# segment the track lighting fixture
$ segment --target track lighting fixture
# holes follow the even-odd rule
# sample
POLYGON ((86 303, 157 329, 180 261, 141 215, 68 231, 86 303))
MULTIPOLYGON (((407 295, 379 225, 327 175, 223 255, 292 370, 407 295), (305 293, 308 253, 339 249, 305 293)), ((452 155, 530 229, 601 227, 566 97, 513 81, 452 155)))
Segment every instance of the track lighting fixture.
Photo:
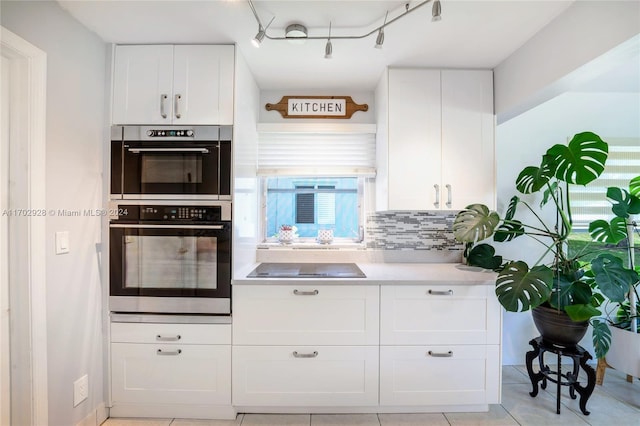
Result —
POLYGON ((441 5, 440 0, 435 0, 432 7, 432 22, 436 22, 441 20, 441 5))
POLYGON ((267 31, 271 23, 275 19, 275 15, 266 27, 263 27, 252 0, 247 0, 257 22, 259 27, 258 33, 252 41, 255 47, 259 47, 264 38, 275 41, 280 40, 285 40, 299 42, 306 40, 327 40, 325 47, 325 58, 330 59, 332 56, 332 40, 359 39, 365 38, 377 32, 375 48, 381 49, 385 38, 384 31, 385 27, 389 25, 426 4, 432 2, 432 21, 436 22, 441 20, 441 0, 425 0, 410 8, 410 2, 405 3, 405 11, 387 22, 388 10, 385 16, 383 24, 364 34, 346 35, 331 36, 331 21, 329 25, 329 36, 309 36, 305 26, 298 23, 292 24, 286 27, 284 36, 270 36, 267 31))
POLYGON ((384 42, 384 27, 386 24, 387 19, 388 15, 388 10, 385 15, 383 26, 379 28, 378 34, 376 40, 375 48, 382 49, 382 46, 384 42))
POLYGON ((331 33, 331 23, 330 21, 329 30, 329 34, 326 45, 325 46, 325 59, 331 59, 332 57, 332 52, 331 33))

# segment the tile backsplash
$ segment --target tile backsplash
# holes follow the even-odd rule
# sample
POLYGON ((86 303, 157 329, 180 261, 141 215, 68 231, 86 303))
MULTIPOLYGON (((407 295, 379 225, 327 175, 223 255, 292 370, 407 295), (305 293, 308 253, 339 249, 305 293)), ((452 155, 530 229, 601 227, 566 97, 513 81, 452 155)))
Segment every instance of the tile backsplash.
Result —
POLYGON ((457 211, 448 212, 436 211, 385 211, 370 213, 367 217, 367 249, 382 250, 398 261, 432 261, 455 262, 460 261, 464 247, 462 243, 456 241, 453 235, 452 227, 457 211))

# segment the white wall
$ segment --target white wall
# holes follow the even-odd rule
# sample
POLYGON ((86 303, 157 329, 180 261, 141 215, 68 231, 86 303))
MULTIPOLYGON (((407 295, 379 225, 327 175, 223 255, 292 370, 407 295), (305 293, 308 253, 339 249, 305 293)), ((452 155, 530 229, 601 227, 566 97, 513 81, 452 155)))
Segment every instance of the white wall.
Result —
POLYGON ((258 181, 256 177, 257 159, 257 128, 259 101, 260 92, 241 52, 236 48, 235 99, 234 126, 234 175, 233 220, 234 227, 233 244, 233 272, 249 264, 255 263, 259 230, 258 207, 259 193, 258 181))
MULTIPOLYGON (((519 194, 514 187, 517 176, 524 167, 532 165, 539 165, 542 154, 554 143, 566 143, 574 134, 584 131, 592 131, 599 135, 606 141, 608 137, 640 137, 640 93, 624 93, 573 92, 563 94, 516 117, 498 126, 496 136, 496 145, 498 212, 504 213, 511 197, 519 194)), ((503 364, 508 365, 524 363, 524 353, 529 350, 528 341, 538 335, 532 322, 530 313, 506 313, 504 318, 503 339, 503 364)), ((532 240, 519 238, 512 242, 496 245, 497 252, 507 259, 517 260, 522 259, 531 265, 541 256, 540 245, 532 240)), ((580 343, 593 354, 590 331, 580 343)), ((553 217, 549 217, 547 223, 553 223, 553 217)))
POLYGON ((79 211, 102 208, 102 147, 105 140, 105 74, 106 44, 72 18, 54 2, 48 1, 21 2, 3 1, 1 5, 1 24, 47 53, 46 208, 57 212, 46 218, 47 246, 46 270, 47 300, 49 418, 49 425, 74 425, 92 414, 104 401, 103 381, 102 304, 99 260, 95 245, 101 242, 100 218, 81 215, 77 217, 60 217, 57 210, 79 211), (73 382, 84 374, 89 374, 89 398, 77 407, 73 408, 73 382), (70 231, 70 254, 54 255, 54 235, 56 231, 70 231))
POLYGON ((495 99, 495 109, 499 124, 566 91, 578 80, 594 77, 592 72, 606 72, 608 66, 616 66, 609 61, 601 64, 595 69, 590 69, 586 74, 578 72, 581 67, 593 59, 602 55, 640 33, 640 1, 577 1, 494 69, 495 99))

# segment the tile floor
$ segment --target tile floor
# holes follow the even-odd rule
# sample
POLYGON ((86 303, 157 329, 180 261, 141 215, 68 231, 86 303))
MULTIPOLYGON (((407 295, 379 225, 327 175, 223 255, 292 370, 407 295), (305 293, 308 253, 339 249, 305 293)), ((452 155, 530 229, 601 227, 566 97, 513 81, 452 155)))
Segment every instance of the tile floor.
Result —
POLYGON ((597 386, 587 404, 587 409, 592 413, 588 416, 582 415, 577 400, 570 399, 564 386, 561 401, 561 415, 556 414, 555 386, 551 384, 534 398, 530 397, 531 386, 525 366, 504 366, 503 373, 502 404, 490 406, 490 412, 484 413, 385 414, 314 414, 310 415, 250 414, 239 414, 235 420, 225 421, 213 420, 163 419, 137 419, 109 418, 102 426, 429 426, 466 425, 470 426, 491 425, 554 425, 571 426, 575 425, 610 426, 640 426, 640 380, 635 379, 633 383, 626 382, 626 376, 612 369, 607 369, 603 386, 597 386))

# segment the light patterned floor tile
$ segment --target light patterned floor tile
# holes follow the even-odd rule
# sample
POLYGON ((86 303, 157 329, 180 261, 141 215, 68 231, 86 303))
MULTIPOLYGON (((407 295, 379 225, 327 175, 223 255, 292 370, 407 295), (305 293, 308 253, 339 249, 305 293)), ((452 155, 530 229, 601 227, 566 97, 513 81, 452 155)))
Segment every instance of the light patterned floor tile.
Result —
POLYGON ((376 414, 311 414, 311 426, 380 426, 380 423, 376 414))
POLYGON ((409 413, 405 414, 378 414, 381 426, 449 426, 449 423, 443 414, 439 413, 409 413))
POLYGON ((584 426, 588 424, 583 418, 584 416, 578 415, 564 406, 561 407, 561 415, 556 414, 556 398, 547 392, 540 390, 536 397, 531 397, 529 393, 532 389, 530 384, 511 384, 503 386, 502 399, 502 405, 516 421, 522 425, 541 425, 584 426))
POLYGON ((310 426, 310 415, 306 414, 245 414, 242 422, 242 426, 310 426))
POLYGON ((521 384, 530 383, 530 380, 526 371, 522 371, 515 366, 502 366, 502 384, 521 384))
POLYGON ((571 399, 568 392, 562 392, 563 411, 565 406, 584 418, 590 425, 599 426, 617 425, 622 426, 640 425, 640 409, 634 408, 616 399, 605 392, 598 392, 594 392, 587 401, 586 408, 590 413, 588 416, 584 416, 581 411, 579 405, 580 395, 576 394, 576 400, 571 399))
POLYGON ((490 405, 488 413, 444 413, 446 418, 452 426, 479 426, 483 425, 500 426, 506 426, 519 425, 510 414, 500 405, 490 405))
POLYGON ((170 426, 240 426, 244 415, 240 414, 233 420, 208 420, 186 419, 174 419, 170 426))
POLYGON ((172 419, 146 418, 108 418, 101 426, 170 426, 172 419))

